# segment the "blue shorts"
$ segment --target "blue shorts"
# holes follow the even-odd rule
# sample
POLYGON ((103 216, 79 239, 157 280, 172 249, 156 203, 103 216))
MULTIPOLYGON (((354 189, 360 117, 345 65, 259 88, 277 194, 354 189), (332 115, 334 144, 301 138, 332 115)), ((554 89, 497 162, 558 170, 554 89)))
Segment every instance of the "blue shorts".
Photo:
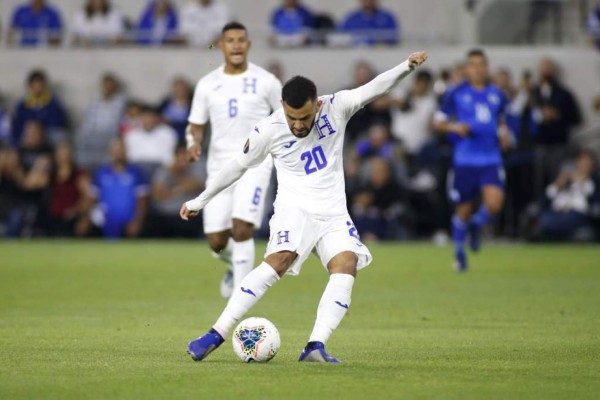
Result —
POLYGON ((463 203, 472 201, 480 192, 483 186, 496 186, 504 190, 505 184, 505 174, 502 165, 491 165, 489 166, 454 166, 451 172, 448 180, 449 196, 450 200, 455 203, 463 203))

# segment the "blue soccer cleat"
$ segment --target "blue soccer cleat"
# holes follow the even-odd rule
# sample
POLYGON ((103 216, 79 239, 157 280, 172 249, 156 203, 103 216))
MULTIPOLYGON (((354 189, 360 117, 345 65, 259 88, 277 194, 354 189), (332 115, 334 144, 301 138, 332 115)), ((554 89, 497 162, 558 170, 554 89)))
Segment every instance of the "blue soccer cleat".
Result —
POLYGON ((455 251, 455 259, 454 270, 457 272, 466 272, 468 268, 467 258, 464 249, 461 248, 461 249, 455 251))
POLYGON ((471 223, 469 227, 470 248, 475 252, 479 252, 481 245, 481 228, 479 225, 471 223))
POLYGON ((191 356, 194 361, 200 361, 204 359, 209 354, 214 350, 220 346, 224 341, 223 337, 214 329, 210 329, 208 333, 192 341, 188 345, 188 352, 191 356))
POLYGON ((309 342, 304 349, 300 356, 298 361, 303 362, 303 361, 307 362, 338 363, 342 362, 338 359, 331 356, 326 352, 324 344, 321 342, 309 342))

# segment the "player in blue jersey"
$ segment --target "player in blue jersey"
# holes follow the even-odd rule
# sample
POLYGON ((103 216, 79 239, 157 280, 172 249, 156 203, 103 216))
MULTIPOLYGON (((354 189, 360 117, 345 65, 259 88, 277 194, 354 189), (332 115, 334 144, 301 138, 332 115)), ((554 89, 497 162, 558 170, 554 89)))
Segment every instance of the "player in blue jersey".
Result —
POLYGON ((445 95, 441 107, 435 118, 435 130, 447 134, 454 145, 453 170, 449 185, 449 197, 455 205, 455 213, 452 219, 452 234, 455 245, 456 271, 466 271, 468 266, 465 248, 466 238, 470 236, 470 246, 473 251, 479 251, 481 228, 500 212, 504 201, 504 173, 502 165, 501 150, 510 144, 512 136, 504 121, 504 111, 507 101, 502 91, 489 82, 488 63, 486 56, 482 50, 471 50, 467 56, 466 68, 467 80, 454 88, 445 95), (478 210, 474 210, 474 202, 481 194, 481 204, 478 210))

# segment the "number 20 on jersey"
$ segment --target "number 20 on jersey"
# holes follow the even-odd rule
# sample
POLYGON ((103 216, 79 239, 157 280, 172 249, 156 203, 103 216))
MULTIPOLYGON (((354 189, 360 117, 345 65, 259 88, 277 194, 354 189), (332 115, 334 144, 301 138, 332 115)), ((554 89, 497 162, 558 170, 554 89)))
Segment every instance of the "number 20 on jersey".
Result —
POLYGON ((317 146, 311 150, 305 152, 301 154, 301 160, 305 162, 304 169, 307 175, 311 174, 326 167, 328 163, 324 152, 321 146, 317 146))

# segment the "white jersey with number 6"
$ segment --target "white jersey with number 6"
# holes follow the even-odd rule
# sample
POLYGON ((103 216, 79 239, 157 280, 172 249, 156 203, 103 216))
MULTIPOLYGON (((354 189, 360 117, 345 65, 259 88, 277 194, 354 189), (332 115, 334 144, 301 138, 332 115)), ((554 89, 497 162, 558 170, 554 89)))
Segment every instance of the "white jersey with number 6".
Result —
POLYGON ((214 70, 201 79, 196 86, 190 114, 188 120, 192 124, 205 125, 209 120, 211 124, 211 137, 208 151, 207 170, 209 177, 218 171, 241 150, 248 136, 248 133, 256 123, 280 107, 281 89, 281 83, 274 75, 250 62, 246 71, 240 74, 233 75, 224 73, 224 65, 214 70))

